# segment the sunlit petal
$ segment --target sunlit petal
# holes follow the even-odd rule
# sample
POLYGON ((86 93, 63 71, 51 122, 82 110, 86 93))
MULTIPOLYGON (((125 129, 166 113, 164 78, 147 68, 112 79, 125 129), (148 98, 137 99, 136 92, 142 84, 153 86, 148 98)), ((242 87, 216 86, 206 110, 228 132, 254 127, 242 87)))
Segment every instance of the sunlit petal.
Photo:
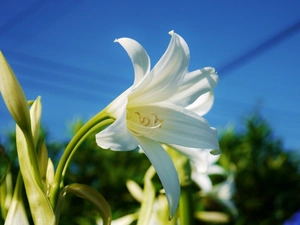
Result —
POLYGON ((176 93, 169 101, 181 106, 185 107, 193 103, 197 98, 203 94, 212 90, 217 84, 219 79, 217 74, 216 74, 214 69, 210 67, 205 67, 205 68, 188 73, 186 75, 180 87, 176 93))
POLYGON ((130 87, 120 95, 106 107, 106 110, 109 115, 113 118, 115 119, 120 117, 124 112, 125 109, 126 111, 126 105, 128 101, 128 95, 132 89, 132 87, 130 87))
POLYGON ((214 100, 214 95, 213 91, 211 91, 201 95, 195 102, 185 108, 196 113, 201 116, 205 115, 211 108, 213 104, 214 100))
POLYGON ((169 32, 172 36, 170 43, 166 51, 159 61, 155 66, 150 72, 135 89, 129 97, 131 101, 130 104, 146 104, 152 102, 156 102, 164 100, 170 98, 176 91, 180 86, 182 82, 187 71, 188 66, 189 62, 189 50, 187 45, 183 38, 173 32, 169 32))
POLYGON ((201 173, 205 173, 208 171, 209 165, 208 159, 210 154, 209 151, 210 150, 195 148, 191 148, 175 145, 171 145, 172 147, 180 152, 189 158, 197 171, 197 172, 201 173))
POLYGON ((121 44, 128 54, 131 59, 134 68, 135 76, 134 83, 134 87, 139 82, 140 82, 143 77, 150 71, 150 60, 148 55, 144 48, 136 41, 132 39, 128 38, 120 38, 115 40, 115 42, 117 42, 121 44))
POLYGON ((209 167, 207 173, 208 174, 215 174, 226 175, 227 173, 227 171, 222 167, 218 165, 209 165, 209 167))
POLYGON ((166 102, 162 103, 150 105, 145 105, 141 107, 130 108, 130 112, 139 113, 141 118, 148 118, 150 122, 147 127, 145 123, 135 127, 137 135, 142 135, 163 143, 180 145, 182 146, 198 148, 200 146, 205 149, 219 149, 217 132, 214 128, 210 127, 206 120, 198 115, 181 107, 179 107, 170 103, 166 102))
POLYGON ((178 175, 174 165, 172 161, 167 153, 160 144, 150 139, 143 137, 139 137, 141 147, 151 162, 157 173, 160 179, 165 190, 168 201, 170 208, 170 216, 173 217, 176 212, 178 206, 180 195, 180 187, 178 175))
POLYGON ((96 141, 98 145, 99 146, 104 149, 109 149, 117 151, 126 151, 136 149, 139 143, 139 140, 128 130, 126 120, 126 111, 124 111, 120 117, 111 125, 109 126, 105 129, 97 134, 96 135, 96 141))
POLYGON ((212 183, 209 177, 205 174, 198 172, 196 168, 195 171, 193 169, 192 176, 191 174, 193 180, 201 189, 204 193, 210 193, 208 192, 212 191, 213 187, 212 183))

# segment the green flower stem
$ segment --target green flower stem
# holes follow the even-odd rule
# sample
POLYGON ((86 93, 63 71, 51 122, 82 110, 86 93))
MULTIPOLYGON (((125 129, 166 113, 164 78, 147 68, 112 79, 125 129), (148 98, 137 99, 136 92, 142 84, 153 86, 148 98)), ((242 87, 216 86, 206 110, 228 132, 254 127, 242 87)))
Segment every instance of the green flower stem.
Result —
MULTIPOLYGON (((40 176, 40 172, 38 164, 37 154, 33 139, 31 129, 26 132, 25 130, 23 133, 26 140, 27 148, 27 155, 28 153, 30 163, 32 167, 32 170, 34 178, 41 189, 42 189, 42 184, 40 176)), ((20 155, 23 155, 18 151, 24 151, 24 149, 17 149, 19 157, 19 159, 21 158, 20 155)), ((24 168, 20 166, 21 173, 24 170, 29 170, 26 168, 24 168)), ((25 153, 24 155, 26 155, 25 153)))
POLYGON ((104 121, 100 122, 93 127, 89 130, 84 135, 76 145, 73 150, 68 159, 68 160, 65 165, 64 168, 62 175, 63 177, 63 179, 66 172, 68 166, 74 153, 75 153, 77 149, 81 144, 87 137, 100 131, 104 128, 108 126, 114 122, 116 120, 109 118, 111 119, 102 120, 104 121))
POLYGON ((104 111, 102 111, 96 115, 91 119, 82 127, 80 129, 75 135, 69 143, 66 148, 60 160, 55 174, 54 181, 51 188, 50 193, 50 201, 53 207, 55 208, 58 197, 61 182, 62 182, 64 172, 71 158, 71 157, 75 152, 79 145, 88 135, 88 134, 92 133, 91 131, 95 132, 94 126, 95 127, 99 130, 98 131, 102 130, 113 122, 114 120, 108 116, 108 114, 104 111))
POLYGON ((180 224, 189 225, 193 225, 194 223, 194 218, 193 213, 194 211, 192 202, 191 189, 191 185, 181 186, 181 193, 180 197, 179 210, 180 224))

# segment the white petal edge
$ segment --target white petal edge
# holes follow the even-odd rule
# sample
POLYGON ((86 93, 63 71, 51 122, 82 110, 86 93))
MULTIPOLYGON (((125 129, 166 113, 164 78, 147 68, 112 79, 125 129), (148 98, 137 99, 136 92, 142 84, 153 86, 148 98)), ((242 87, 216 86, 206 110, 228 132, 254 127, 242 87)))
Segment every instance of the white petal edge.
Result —
POLYGON ((189 158, 192 163, 197 171, 197 172, 201 173, 205 173, 208 171, 209 167, 209 154, 210 156, 209 150, 205 149, 197 148, 191 148, 175 145, 171 145, 172 147, 184 155, 189 158))
POLYGON ((208 175, 198 172, 196 168, 195 168, 192 163, 192 176, 191 174, 192 179, 201 189, 204 193, 208 193, 212 191, 213 187, 212 183, 208 175))
POLYGON ((207 174, 211 175, 215 174, 226 175, 228 174, 226 170, 222 167, 218 165, 210 165, 208 169, 207 174))
POLYGON ((110 149, 116 151, 128 151, 136 149, 138 147, 139 141, 128 129, 127 127, 126 116, 126 110, 123 110, 123 112, 117 120, 112 124, 106 128, 102 131, 96 134, 96 141, 98 146, 104 149, 110 149))
POLYGON ((176 91, 180 86, 183 80, 188 68, 190 56, 188 46, 182 37, 175 33, 172 33, 172 37, 167 49, 161 58, 150 72, 144 78, 141 82, 133 91, 129 98, 132 99, 131 103, 137 105, 142 104, 146 104, 152 102, 158 102, 170 98, 176 91))
POLYGON ((155 169, 159 177, 165 191, 168 202, 170 209, 170 217, 172 218, 175 214, 177 210, 179 202, 180 196, 180 185, 178 175, 174 165, 170 157, 160 144, 150 139, 141 136, 139 138, 141 147, 155 169))
POLYGON ((132 39, 128 38, 120 38, 115 40, 115 42, 118 42, 125 50, 128 54, 131 59, 134 69, 135 77, 133 86, 136 86, 150 70, 150 59, 145 49, 136 41, 132 39))
POLYGON ((208 67, 206 67, 201 69, 190 72, 186 74, 182 83, 180 87, 174 96, 173 95, 169 101, 175 103, 173 104, 179 105, 185 107, 191 104, 198 98, 205 93, 210 91, 214 89, 216 86, 219 80, 218 76, 215 72, 214 68, 208 67))
POLYGON ((211 108, 212 108, 214 101, 214 95, 213 91, 211 91, 201 95, 196 101, 186 107, 186 109, 187 109, 196 113, 200 116, 203 116, 208 113, 211 108))
POLYGON ((122 114, 126 108, 126 107, 128 100, 128 94, 131 92, 132 88, 133 87, 130 87, 121 94, 108 105, 105 110, 110 116, 111 117, 115 119, 119 118, 122 114))

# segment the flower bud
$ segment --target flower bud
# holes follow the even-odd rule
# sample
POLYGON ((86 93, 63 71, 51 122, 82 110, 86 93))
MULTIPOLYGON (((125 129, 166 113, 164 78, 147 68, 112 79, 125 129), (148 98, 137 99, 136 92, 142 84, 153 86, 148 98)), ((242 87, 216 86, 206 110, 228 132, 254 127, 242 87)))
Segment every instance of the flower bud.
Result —
POLYGON ((30 122, 30 117, 27 102, 25 96, 21 87, 18 81, 11 68, 7 62, 1 51, 0 52, 0 90, 4 101, 11 115, 20 128, 24 131, 30 131, 31 127, 30 122))

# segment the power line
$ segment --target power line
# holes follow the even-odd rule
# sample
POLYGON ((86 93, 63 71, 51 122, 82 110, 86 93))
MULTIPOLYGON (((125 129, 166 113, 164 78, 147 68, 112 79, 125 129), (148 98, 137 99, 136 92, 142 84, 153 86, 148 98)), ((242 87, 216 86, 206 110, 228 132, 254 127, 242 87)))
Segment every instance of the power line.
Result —
POLYGON ((247 63, 249 61, 277 45, 290 37, 300 31, 300 21, 297 21, 297 22, 285 29, 279 32, 270 38, 265 41, 264 41, 248 51, 239 55, 231 60, 230 60, 222 65, 217 67, 220 74, 224 75, 247 63))

